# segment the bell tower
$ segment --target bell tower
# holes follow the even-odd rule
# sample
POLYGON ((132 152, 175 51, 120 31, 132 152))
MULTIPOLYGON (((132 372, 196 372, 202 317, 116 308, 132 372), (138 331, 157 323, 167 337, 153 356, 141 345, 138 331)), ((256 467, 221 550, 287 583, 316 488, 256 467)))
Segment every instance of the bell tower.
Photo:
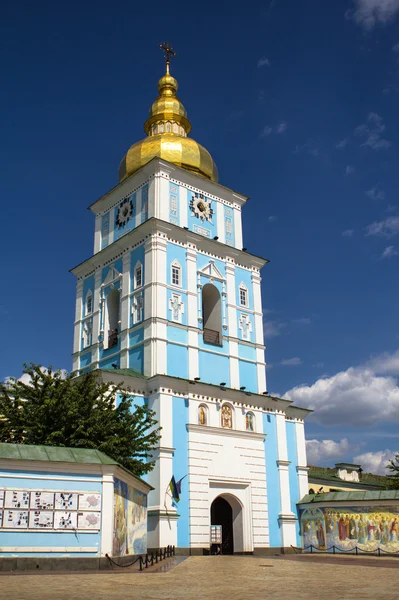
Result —
POLYGON ((80 375, 94 369, 107 381, 123 382, 137 402, 145 402, 155 413, 163 434, 160 445, 155 451, 156 467, 147 477, 154 489, 149 496, 148 545, 153 548, 170 544, 199 551, 209 546, 209 531, 212 517, 212 504, 220 495, 231 505, 234 533, 233 552, 246 552, 269 547, 286 547, 299 544, 295 504, 308 490, 303 418, 310 412, 292 405, 290 401, 270 396, 267 391, 263 333, 261 288, 261 270, 268 261, 243 249, 241 213, 248 197, 218 183, 218 170, 210 153, 190 136, 191 125, 184 107, 177 95, 178 83, 170 72, 170 57, 175 54, 169 45, 162 45, 166 55, 166 69, 158 84, 158 95, 143 126, 147 137, 131 145, 120 163, 118 184, 89 207, 95 216, 94 254, 71 271, 78 277, 74 331, 73 367, 80 375), (167 492, 172 476, 181 481, 181 498, 178 506, 167 492))

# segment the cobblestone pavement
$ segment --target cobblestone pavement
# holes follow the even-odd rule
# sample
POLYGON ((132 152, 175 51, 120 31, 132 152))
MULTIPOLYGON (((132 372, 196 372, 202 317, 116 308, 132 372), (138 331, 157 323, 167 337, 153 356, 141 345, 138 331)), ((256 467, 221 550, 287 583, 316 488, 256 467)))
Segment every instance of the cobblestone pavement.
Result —
POLYGON ((399 560, 369 559, 366 565, 349 556, 343 565, 342 558, 336 561, 329 559, 308 560, 305 556, 295 560, 264 557, 190 557, 167 572, 129 572, 67 573, 3 574, 0 578, 0 600, 126 600, 130 599, 151 600, 190 600, 194 599, 207 600, 264 600, 321 600, 325 598, 329 600, 399 600, 399 560))

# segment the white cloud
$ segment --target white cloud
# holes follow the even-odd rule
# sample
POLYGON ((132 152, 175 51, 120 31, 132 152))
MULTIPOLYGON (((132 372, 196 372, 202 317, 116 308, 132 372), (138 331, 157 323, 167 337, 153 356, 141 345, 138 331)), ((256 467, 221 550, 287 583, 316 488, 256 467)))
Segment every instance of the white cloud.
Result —
POLYGON ((320 149, 318 145, 317 145, 315 141, 310 139, 305 143, 301 145, 297 145, 294 150, 294 154, 306 153, 316 158, 320 156, 320 149))
POLYGON ((269 126, 265 126, 260 133, 260 137, 263 137, 268 136, 273 132, 273 128, 269 126))
POLYGON ((335 148, 340 149, 345 148, 349 141, 349 138, 344 138, 335 145, 335 148))
POLYGON ((376 373, 380 374, 399 375, 399 350, 398 350, 392 354, 384 353, 380 355, 369 360, 367 364, 369 368, 373 369, 376 373))
POLYGON ((292 322, 293 324, 301 326, 306 326, 311 324, 311 318, 307 317, 300 317, 302 318, 293 319, 292 322))
POLYGON ((274 222, 278 220, 278 217, 274 215, 270 215, 268 218, 269 223, 270 222, 274 222))
POLYGON ((347 19, 352 19, 366 31, 370 31, 378 24, 386 24, 394 20, 399 11, 399 0, 354 0, 355 7, 353 10, 347 11, 345 15, 347 19))
POLYGON ((388 449, 375 452, 367 452, 353 457, 354 464, 360 464, 364 472, 369 472, 374 474, 383 475, 390 475, 391 473, 386 467, 390 460, 393 459, 396 453, 388 449))
POLYGON ((346 438, 338 442, 331 440, 320 440, 314 439, 310 440, 306 440, 307 461, 309 465, 317 465, 323 462, 327 462, 332 463, 346 454, 349 449, 349 444, 346 438))
POLYGON ((345 230, 340 234, 344 237, 350 238, 351 237, 354 235, 354 230, 352 229, 348 229, 346 230, 345 230))
POLYGON ((276 133, 279 134, 283 133, 287 130, 288 126, 288 123, 286 122, 281 122, 276 128, 276 133))
POLYGON ((393 144, 388 140, 383 138, 381 134, 386 130, 386 127, 381 116, 371 111, 368 115, 366 123, 362 124, 355 128, 355 135, 361 138, 364 138, 364 142, 360 145, 369 147, 374 150, 387 149, 393 144))
POLYGON ((394 246, 389 246, 387 247, 386 247, 381 255, 381 259, 390 258, 399 254, 397 250, 396 250, 394 246))
POLYGON ((284 396, 298 405, 316 411, 308 418, 325 426, 343 425, 357 427, 364 427, 386 422, 399 423, 399 390, 397 378, 399 371, 399 350, 393 354, 384 354, 376 357, 359 367, 351 367, 332 376, 318 379, 313 385, 300 385, 288 391, 284 396))
POLYGON ((275 126, 272 126, 268 125, 263 128, 260 133, 260 137, 265 137, 274 134, 280 135, 286 131, 288 127, 288 123, 284 122, 282 122, 275 126))
POLYGON ((265 66, 270 66, 270 62, 268 58, 266 57, 262 57, 258 60, 257 67, 260 68, 261 68, 265 66))
POLYGON ((399 52, 399 42, 397 42, 392 48, 393 51, 395 52, 399 52))
POLYGON ((347 165, 345 169, 345 174, 348 175, 353 174, 355 170, 355 168, 353 166, 349 165, 347 165))
POLYGON ((282 330, 285 326, 285 324, 277 320, 267 320, 265 318, 263 322, 264 338, 270 338, 268 339, 281 335, 282 331, 282 330))
POLYGON ((389 217, 381 221, 375 222, 371 224, 366 227, 366 236, 378 236, 387 238, 391 238, 399 233, 399 217, 395 216, 393 217, 389 217))
POLYGON ((377 185, 372 188, 366 191, 365 194, 368 197, 373 200, 384 200, 385 198, 385 192, 377 185))
POLYGON ((294 358, 280 360, 282 361, 279 363, 283 366, 297 366, 302 364, 302 360, 298 357, 292 357, 294 358))

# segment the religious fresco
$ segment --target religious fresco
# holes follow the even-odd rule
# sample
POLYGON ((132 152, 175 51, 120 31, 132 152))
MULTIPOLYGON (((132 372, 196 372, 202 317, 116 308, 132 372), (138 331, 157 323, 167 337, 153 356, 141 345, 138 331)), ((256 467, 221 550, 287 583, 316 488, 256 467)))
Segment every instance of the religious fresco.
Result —
POLYGON ((113 556, 120 556, 145 553, 147 549, 147 499, 145 494, 126 484, 126 483, 115 478, 114 489, 114 515, 113 538, 113 556))
POLYGON ((303 511, 301 517, 301 528, 302 540, 304 548, 311 545, 320 550, 325 550, 334 546, 338 549, 345 551, 353 549, 357 546, 360 550, 369 551, 380 549, 386 552, 399 553, 399 506, 389 507, 363 507, 346 507, 334 508, 328 507, 310 508, 303 511))

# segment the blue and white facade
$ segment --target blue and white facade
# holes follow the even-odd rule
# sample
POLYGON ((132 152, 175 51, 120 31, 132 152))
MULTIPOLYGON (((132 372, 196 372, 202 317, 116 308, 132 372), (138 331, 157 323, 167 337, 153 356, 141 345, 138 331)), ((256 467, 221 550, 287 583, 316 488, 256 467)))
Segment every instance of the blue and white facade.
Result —
POLYGON ((231 504, 234 517, 234 552, 244 552, 299 544, 296 503, 307 491, 307 474, 303 420, 308 411, 292 406, 291 402, 271 397, 267 392, 263 333, 260 271, 267 261, 243 251, 241 212, 247 198, 227 188, 158 158, 154 159, 90 206, 96 220, 93 256, 72 270, 78 278, 73 358, 73 369, 80 373, 95 369, 116 371, 103 376, 116 380, 118 369, 131 369, 131 375, 122 378, 133 394, 142 397, 156 413, 162 432, 161 445, 157 452, 157 466, 147 479, 154 488, 149 497, 149 548, 173 544, 181 548, 200 549, 209 547, 210 507, 215 498, 222 496, 231 504), (184 476, 181 500, 176 508, 166 492, 172 473, 177 480, 184 476))

